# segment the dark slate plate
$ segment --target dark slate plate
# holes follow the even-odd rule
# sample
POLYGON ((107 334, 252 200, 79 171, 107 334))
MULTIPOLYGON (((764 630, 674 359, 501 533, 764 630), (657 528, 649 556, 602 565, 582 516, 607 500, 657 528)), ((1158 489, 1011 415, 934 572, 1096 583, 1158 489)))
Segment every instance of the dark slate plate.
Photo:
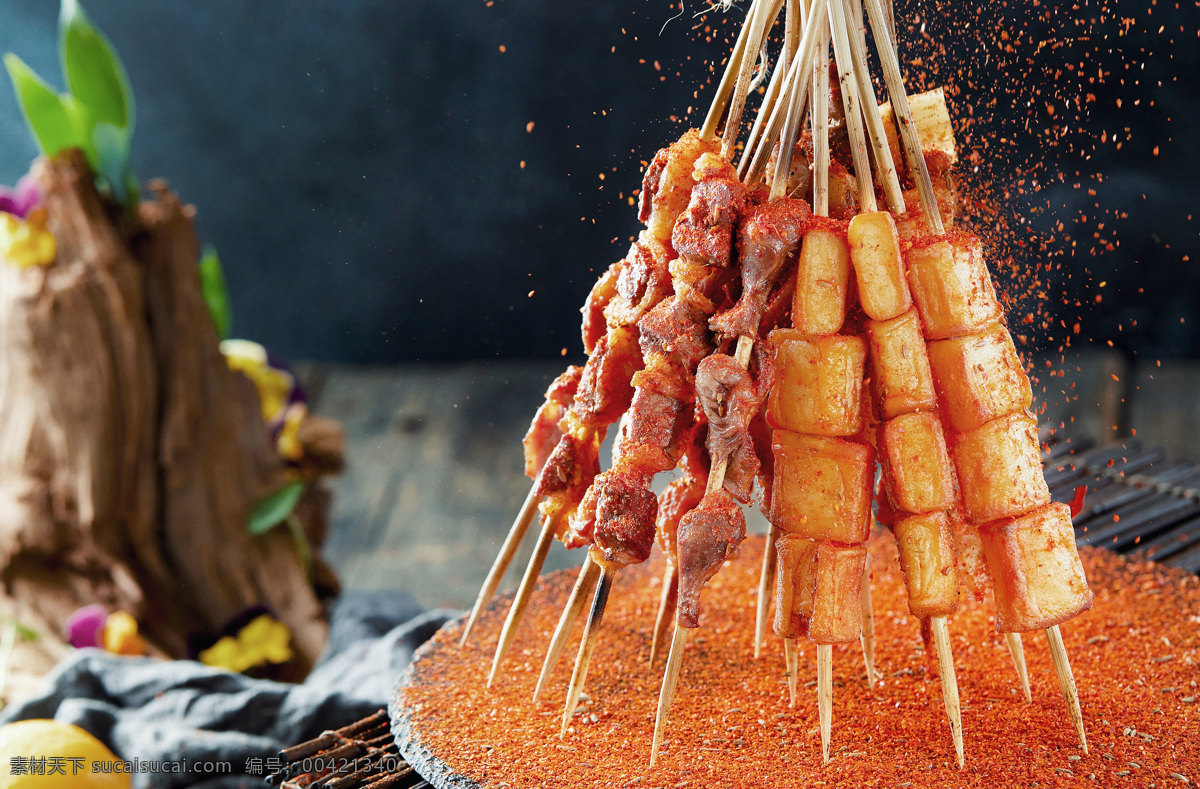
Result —
MULTIPOLYGON (((412 684, 415 666, 428 654, 434 642, 431 638, 414 653, 413 659, 399 677, 389 701, 388 710, 393 736, 402 756, 422 778, 438 789, 481 789, 479 784, 455 772, 422 742, 418 732, 413 728, 412 712, 402 705, 403 690, 412 684)), ((461 627, 465 622, 467 612, 461 616, 446 623, 442 629, 461 627)))

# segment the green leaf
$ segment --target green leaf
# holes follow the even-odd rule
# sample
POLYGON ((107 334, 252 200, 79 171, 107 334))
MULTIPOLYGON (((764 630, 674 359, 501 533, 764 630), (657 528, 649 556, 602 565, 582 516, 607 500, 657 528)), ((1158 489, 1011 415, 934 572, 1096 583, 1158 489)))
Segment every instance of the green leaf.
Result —
POLYGON ((248 525, 248 531, 253 535, 262 535, 286 520, 291 514, 299 501, 307 486, 305 482, 299 480, 290 482, 280 489, 258 502, 251 513, 248 525))
POLYGON ((228 339, 232 315, 223 270, 215 248, 209 245, 204 248, 199 265, 199 274, 201 294, 220 340, 228 339))
POLYGON ((59 47, 63 71, 69 90, 88 110, 94 123, 109 123, 129 134, 133 131, 135 114, 134 99, 125 69, 109 40, 93 26, 77 0, 62 0, 59 23, 59 47))
POLYGON ((54 156, 64 149, 74 147, 83 148, 91 157, 91 145, 83 131, 86 123, 80 108, 71 96, 57 93, 14 53, 5 54, 4 61, 20 106, 30 129, 44 154, 54 156))
POLYGON ((136 202, 138 195, 138 182, 131 169, 130 160, 129 131, 105 122, 95 123, 92 133, 92 147, 94 151, 94 167, 97 175, 109 189, 115 201, 121 206, 130 206, 136 202))

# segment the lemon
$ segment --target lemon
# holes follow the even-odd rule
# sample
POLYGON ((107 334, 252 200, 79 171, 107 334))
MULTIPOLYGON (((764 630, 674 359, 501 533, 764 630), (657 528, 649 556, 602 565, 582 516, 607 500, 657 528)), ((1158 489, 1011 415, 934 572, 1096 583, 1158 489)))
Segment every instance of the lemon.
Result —
POLYGON ((81 728, 52 720, 28 720, 0 726, 0 789, 131 789, 132 783, 129 774, 114 771, 114 763, 122 762, 103 743, 81 728))

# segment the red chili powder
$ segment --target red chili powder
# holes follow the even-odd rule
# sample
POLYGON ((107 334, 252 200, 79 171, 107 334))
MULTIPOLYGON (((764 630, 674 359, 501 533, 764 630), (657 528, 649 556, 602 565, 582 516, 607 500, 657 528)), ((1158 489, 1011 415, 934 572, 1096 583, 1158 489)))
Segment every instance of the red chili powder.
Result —
POLYGON ((1130 561, 1102 550, 1080 550, 1095 596, 1094 608, 1062 627, 1082 702, 1091 754, 1079 750, 1042 633, 1024 634, 1033 701, 1025 703, 1003 636, 994 631, 992 608, 968 602, 949 622, 962 704, 966 768, 957 770, 934 658, 923 649, 918 622, 908 612, 893 538, 879 535, 871 544, 878 681, 870 692, 858 644, 834 647, 834 708, 831 764, 822 767, 815 688, 815 648, 801 641, 801 688, 795 709, 789 709, 782 644, 774 635, 757 662, 752 650, 755 596, 763 539, 748 537, 739 558, 725 567, 704 591, 701 625, 688 644, 670 724, 655 769, 649 769, 649 754, 663 665, 646 665, 662 570, 661 556, 619 574, 614 586, 580 708, 565 738, 558 736, 565 693, 583 618, 539 706, 530 701, 546 646, 576 573, 567 570, 542 578, 496 688, 485 689, 491 655, 510 599, 501 599, 483 616, 467 648, 457 647, 459 622, 449 625, 421 650, 398 702, 413 714, 414 736, 455 771, 485 786, 619 787, 938 786, 950 787, 1169 786, 1200 780, 1200 686, 1200 578, 1152 563, 1130 561))

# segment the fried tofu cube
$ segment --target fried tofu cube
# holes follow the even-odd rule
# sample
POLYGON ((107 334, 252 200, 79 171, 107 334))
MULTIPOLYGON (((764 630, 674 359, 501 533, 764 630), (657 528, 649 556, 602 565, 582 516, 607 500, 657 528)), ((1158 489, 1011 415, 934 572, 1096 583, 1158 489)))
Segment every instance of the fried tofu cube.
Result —
POLYGON ((875 467, 874 449, 870 446, 835 438, 804 435, 777 429, 772 439, 775 475, 769 516, 772 523, 784 532, 803 537, 833 540, 845 543, 863 543, 869 534, 871 506, 875 467))
POLYGON ((1026 410, 1033 403, 1030 383, 1009 331, 1001 324, 993 323, 980 333, 929 343, 928 353, 936 387, 941 396, 942 410, 956 430, 966 432, 1009 412, 1026 410))
POLYGON ((945 511, 905 517, 897 521, 894 528, 901 566, 908 594, 910 611, 916 617, 945 616, 954 613, 958 606, 958 586, 954 537, 950 521, 945 511))
POLYGON ((811 576, 810 567, 816 559, 817 540, 786 534, 776 540, 777 561, 776 579, 774 633, 783 638, 796 638, 807 633, 806 612, 811 613, 812 589, 801 587, 801 578, 811 576))
POLYGON ((1069 507, 1065 504, 1053 503, 1022 516, 988 525, 981 529, 984 552, 994 580, 997 630, 1008 632, 1021 632, 1042 629, 1059 624, 1090 608, 1093 600, 1077 550, 1069 507))
POLYGON ((953 472, 940 422, 936 416, 923 411, 899 416, 885 423, 881 432, 880 441, 884 478, 892 505, 897 511, 917 514, 945 510, 954 503, 954 483, 953 472))
POLYGON ((900 316, 884 321, 868 321, 866 325, 876 398, 882 419, 890 419, 908 412, 933 409, 936 402, 934 386, 925 344, 916 310, 911 308, 900 316))
POLYGON ((874 320, 888 320, 906 312, 913 303, 900 251, 897 231, 891 214, 883 210, 871 213, 858 214, 850 222, 847 233, 851 259, 855 272, 860 303, 867 316, 874 320))
POLYGON ((825 335, 838 333, 845 319, 850 267, 849 249, 842 235, 828 228, 818 227, 806 233, 803 238, 797 266, 796 287, 793 299, 792 314, 793 327, 805 335, 825 335))
POLYGON ((861 400, 866 354, 866 342, 859 337, 836 335, 805 338, 798 330, 773 330, 769 338, 774 347, 778 379, 768 398, 767 420, 773 427, 803 433, 827 436, 851 436, 863 430, 861 400))
POLYGON ((924 335, 927 341, 950 338, 976 332, 1003 315, 978 239, 971 236, 955 235, 931 238, 928 243, 915 244, 907 253, 907 273, 913 296, 925 328, 924 335))
POLYGON ((970 522, 981 525, 999 519, 1020 516, 1050 502, 1050 494, 1044 478, 1040 458, 1036 420, 1021 413, 1010 413, 967 433, 958 434, 951 450, 960 485, 965 512, 970 522))
POLYGON ((863 545, 845 545, 823 540, 813 540, 786 535, 777 540, 778 558, 776 632, 785 638, 805 634, 818 644, 844 643, 857 640, 861 634, 862 624, 859 598, 866 553, 863 545))

